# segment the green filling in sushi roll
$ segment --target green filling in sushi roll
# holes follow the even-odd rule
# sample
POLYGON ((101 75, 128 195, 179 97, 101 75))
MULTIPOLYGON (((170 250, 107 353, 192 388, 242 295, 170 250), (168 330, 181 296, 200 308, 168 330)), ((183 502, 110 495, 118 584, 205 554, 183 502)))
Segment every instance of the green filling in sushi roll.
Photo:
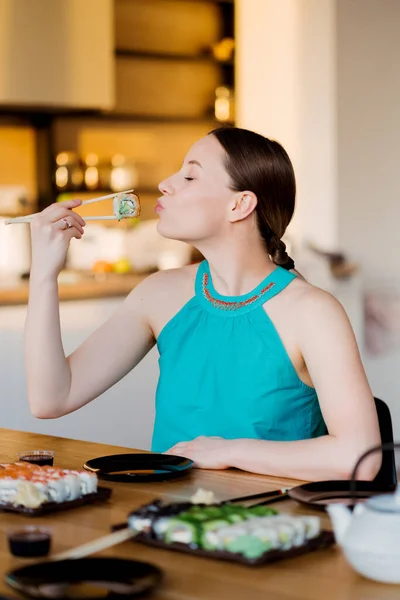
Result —
POLYGON ((239 553, 246 557, 250 559, 257 558, 267 551, 273 548, 271 544, 263 541, 253 535, 245 535, 236 538, 229 543, 227 547, 227 550, 234 553, 239 553))

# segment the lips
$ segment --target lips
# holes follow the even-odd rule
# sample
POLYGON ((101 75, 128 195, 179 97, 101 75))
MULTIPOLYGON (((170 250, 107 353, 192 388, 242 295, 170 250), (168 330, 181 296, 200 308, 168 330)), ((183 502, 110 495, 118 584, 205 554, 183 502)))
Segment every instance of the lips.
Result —
POLYGON ((164 209, 164 205, 162 204, 160 200, 158 200, 155 208, 155 212, 159 213, 160 212, 164 209))

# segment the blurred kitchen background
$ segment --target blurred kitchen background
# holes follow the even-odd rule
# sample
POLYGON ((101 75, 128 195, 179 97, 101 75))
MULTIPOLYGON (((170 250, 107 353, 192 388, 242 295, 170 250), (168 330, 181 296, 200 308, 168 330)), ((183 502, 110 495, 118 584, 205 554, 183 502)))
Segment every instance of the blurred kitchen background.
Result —
MULTIPOLYGON (((157 234, 154 211, 159 181, 178 169, 192 142, 220 124, 244 126, 281 141, 294 162, 298 185, 297 212, 285 238, 298 267, 311 282, 332 292, 343 304, 352 322, 373 393, 390 404, 396 436, 400 439, 400 406, 397 374, 400 368, 400 180, 397 173, 400 154, 400 1, 394 0, 109 0, 0 0, 0 379, 1 383, 0 426, 145 448, 150 445, 158 367, 154 349, 132 373, 88 407, 56 421, 36 421, 28 412, 24 377, 22 336, 26 309, 30 263, 29 225, 3 226, 3 219, 38 211, 53 202, 72 197, 89 198, 134 187, 142 201, 141 221, 90 222, 82 241, 72 240, 66 266, 59 279, 64 346, 69 353, 113 312, 124 297, 141 279, 156 270, 180 266, 199 259, 195 250, 182 243, 163 239, 157 234)), ((83 215, 112 214, 111 200, 79 209, 83 215)))

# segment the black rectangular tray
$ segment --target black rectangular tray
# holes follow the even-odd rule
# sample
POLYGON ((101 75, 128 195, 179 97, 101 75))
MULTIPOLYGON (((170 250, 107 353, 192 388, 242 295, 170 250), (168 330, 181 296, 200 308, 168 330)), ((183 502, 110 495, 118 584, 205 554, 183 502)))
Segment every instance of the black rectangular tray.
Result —
POLYGON ((331 531, 323 530, 319 536, 310 540, 301 546, 292 548, 287 550, 271 550, 267 551, 257 558, 252 559, 244 557, 242 554, 225 551, 208 551, 191 547, 189 545, 181 543, 166 543, 160 540, 155 539, 145 534, 140 534, 132 540, 156 547, 185 553, 207 558, 211 558, 233 562, 251 566, 260 566, 283 559, 303 555, 316 550, 328 547, 334 543, 334 536, 331 531))
POLYGON ((9 503, 0 503, 0 511, 3 511, 17 513, 32 517, 40 516, 55 512, 66 510, 89 504, 96 502, 106 502, 110 497, 113 491, 109 488, 99 486, 96 493, 87 494, 74 500, 66 501, 58 503, 56 502, 48 502, 43 504, 36 508, 29 508, 21 506, 16 506, 9 503))
MULTIPOLYGON (((225 551, 208 551, 197 548, 181 543, 166 543, 160 540, 153 538, 151 534, 142 533, 134 537, 132 541, 141 543, 158 548, 180 552, 206 558, 221 560, 238 563, 250 566, 259 566, 285 559, 303 555, 317 550, 326 548, 334 544, 335 540, 333 532, 326 530, 322 530, 319 536, 308 541, 303 545, 286 550, 271 550, 267 551, 257 558, 252 559, 244 557, 242 554, 225 551)), ((127 523, 116 525, 112 527, 113 531, 127 527, 127 523)))

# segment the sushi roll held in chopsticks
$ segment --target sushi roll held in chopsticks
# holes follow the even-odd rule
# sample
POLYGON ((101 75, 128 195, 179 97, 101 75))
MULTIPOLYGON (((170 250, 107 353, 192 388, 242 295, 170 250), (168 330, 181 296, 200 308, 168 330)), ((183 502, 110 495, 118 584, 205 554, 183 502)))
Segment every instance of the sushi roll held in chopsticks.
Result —
MULTIPOLYGON (((85 221, 112 220, 116 220, 120 221, 124 219, 140 217, 141 208, 139 196, 134 193, 133 189, 89 199, 82 202, 81 206, 99 202, 105 200, 112 199, 113 215, 90 215, 85 217, 85 221)), ((15 217, 4 222, 7 225, 21 223, 29 223, 38 213, 33 214, 20 217, 15 217)))
POLYGON ((136 194, 132 193, 121 193, 116 195, 113 199, 113 210, 114 214, 118 221, 123 219, 130 218, 139 217, 141 208, 139 198, 136 194))

